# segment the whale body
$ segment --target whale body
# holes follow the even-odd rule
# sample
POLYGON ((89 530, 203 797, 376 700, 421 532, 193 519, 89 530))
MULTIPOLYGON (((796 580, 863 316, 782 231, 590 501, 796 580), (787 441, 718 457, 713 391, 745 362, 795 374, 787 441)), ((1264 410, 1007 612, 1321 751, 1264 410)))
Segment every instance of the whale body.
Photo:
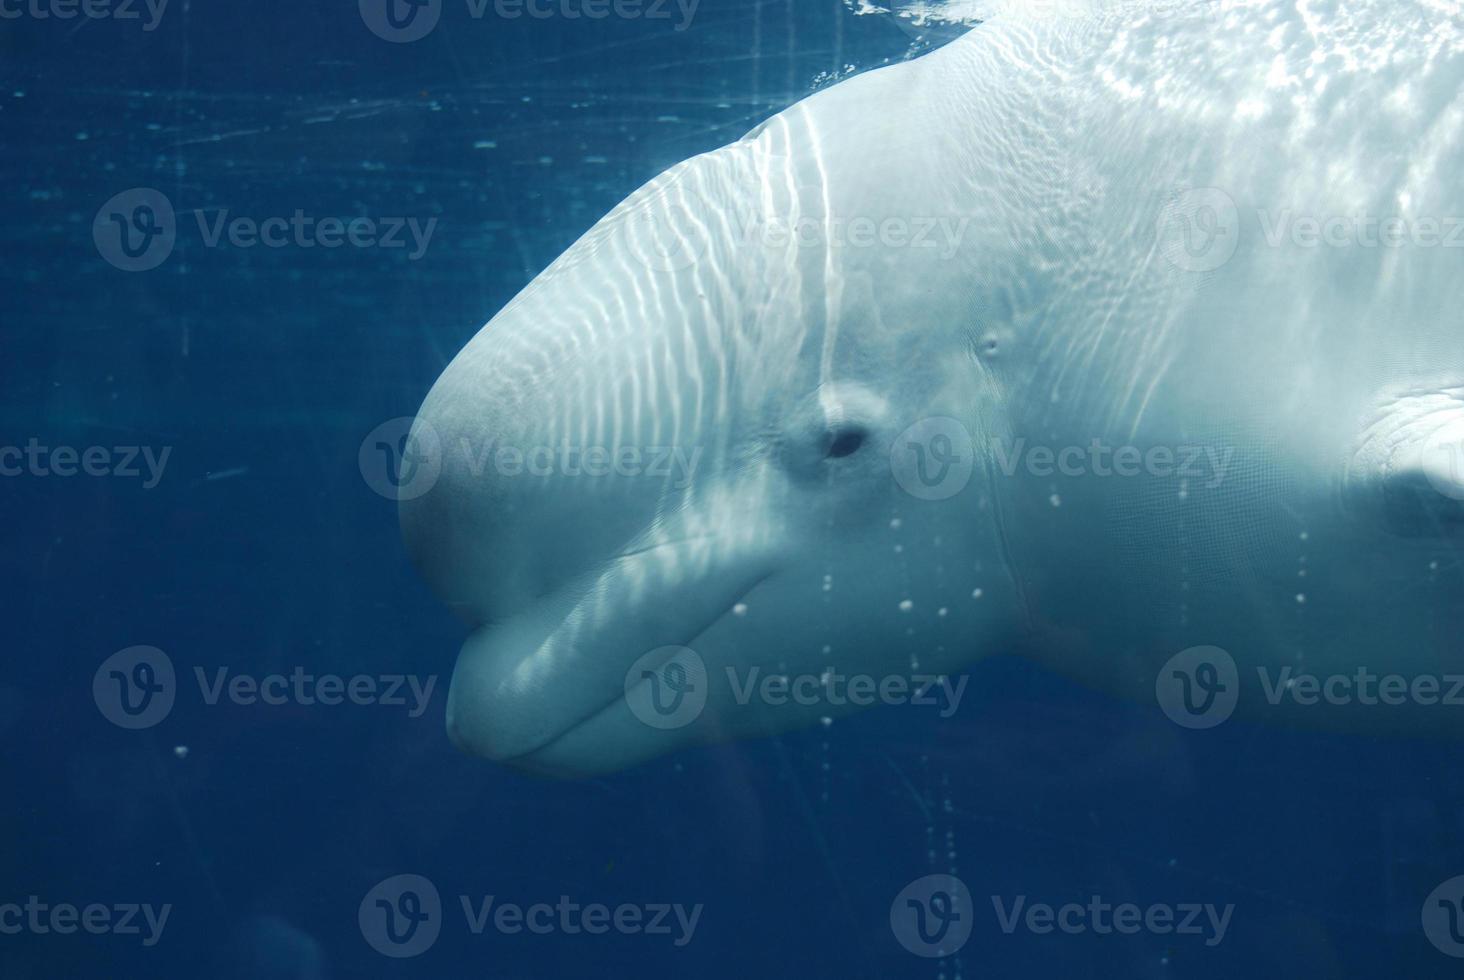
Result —
POLYGON ((986 657, 1015 653, 1112 694, 1163 704, 1169 674, 1191 710, 1225 693, 1238 715, 1333 730, 1457 736, 1464 714, 1419 694, 1415 681, 1464 672, 1464 466, 1464 28, 1457 6, 1438 0, 1264 0, 1183 4, 1073 1, 998 14, 930 55, 849 78, 790 107, 733 144, 675 165, 609 213, 481 330, 443 372, 419 412, 410 439, 441 462, 431 489, 400 501, 404 541, 427 581, 471 628, 451 682, 448 731, 463 750, 536 772, 573 775, 617 770, 687 744, 785 731, 923 690, 954 696, 956 675, 986 657), (1358 694, 1369 676, 1414 685, 1385 704, 1358 694))

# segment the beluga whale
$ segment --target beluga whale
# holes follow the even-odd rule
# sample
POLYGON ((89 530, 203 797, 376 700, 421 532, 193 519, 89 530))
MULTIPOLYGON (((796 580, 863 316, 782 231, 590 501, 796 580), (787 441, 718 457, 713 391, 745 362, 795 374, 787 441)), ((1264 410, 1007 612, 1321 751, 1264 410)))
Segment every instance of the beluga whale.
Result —
POLYGON ((420 573, 470 630, 456 663, 446 715, 450 738, 465 751, 535 773, 572 776, 622 770, 686 745, 784 732, 888 701, 953 710, 982 659, 1012 654, 1200 729, 1232 715, 1324 730, 1454 737, 1464 732, 1464 710, 1446 706, 1464 650, 1464 17, 1447 0, 1068 0, 995 6, 971 31, 922 57, 850 77, 791 105, 734 143, 677 164, 630 195, 493 317, 446 367, 419 410, 408 441, 432 458, 432 484, 399 499, 403 540, 420 573))

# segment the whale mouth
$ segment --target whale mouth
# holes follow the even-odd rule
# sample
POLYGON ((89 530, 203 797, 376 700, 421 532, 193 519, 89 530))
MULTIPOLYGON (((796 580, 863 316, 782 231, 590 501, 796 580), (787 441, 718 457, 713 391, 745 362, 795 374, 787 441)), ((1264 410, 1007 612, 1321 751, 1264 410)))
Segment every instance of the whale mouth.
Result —
MULTIPOLYGON (((461 750, 522 768, 537 769, 536 758, 571 732, 604 715, 627 697, 627 673, 650 652, 692 643, 774 570, 772 550, 757 543, 703 534, 626 550, 563 590, 504 620, 481 626, 467 638, 457 661, 448 698, 447 719, 449 735, 461 750)), ((659 734, 646 726, 644 737, 659 734)))

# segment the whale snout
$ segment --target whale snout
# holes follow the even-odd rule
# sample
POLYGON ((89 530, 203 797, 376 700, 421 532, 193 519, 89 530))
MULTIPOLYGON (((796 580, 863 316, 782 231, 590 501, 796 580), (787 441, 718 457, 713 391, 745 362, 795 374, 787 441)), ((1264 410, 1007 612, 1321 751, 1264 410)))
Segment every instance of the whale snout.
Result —
POLYGON ((413 432, 431 432, 423 442, 440 447, 441 468, 430 491, 399 502, 400 523, 406 547, 430 586, 472 627, 512 618, 524 609, 564 590, 571 581, 642 533, 654 517, 661 486, 632 472, 628 439, 585 434, 573 416, 566 418, 575 379, 544 371, 533 384, 517 383, 508 372, 484 371, 472 361, 452 364, 419 411, 413 432))
MULTIPOLYGON (((472 627, 455 666, 448 702, 448 735, 463 751, 533 771, 572 775, 611 769, 700 737, 696 725, 672 731, 644 723, 626 704, 631 690, 643 680, 634 671, 663 650, 689 646, 777 568, 788 539, 767 502, 769 480, 727 463, 725 449, 703 446, 690 419, 674 425, 680 391, 629 379, 625 387, 646 400, 645 406, 594 387, 581 360, 528 353, 489 331, 485 337, 501 354, 470 348, 443 375, 419 412, 416 425, 441 452, 440 473, 430 491, 400 501, 401 530, 409 552, 432 588, 472 627)), ((607 354, 599 347, 585 353, 589 362, 607 354)))
POLYGON ((1457 388, 1406 396, 1390 402, 1380 419, 1370 426, 1349 472, 1347 492, 1355 513, 1366 519, 1376 519, 1386 531, 1402 536, 1421 538, 1464 534, 1464 396, 1464 389, 1457 388))
POLYGON ((1384 482, 1384 503, 1389 519, 1389 527, 1397 533, 1415 537, 1458 534, 1464 531, 1464 417, 1446 420, 1421 441, 1409 443, 1395 452, 1384 482))

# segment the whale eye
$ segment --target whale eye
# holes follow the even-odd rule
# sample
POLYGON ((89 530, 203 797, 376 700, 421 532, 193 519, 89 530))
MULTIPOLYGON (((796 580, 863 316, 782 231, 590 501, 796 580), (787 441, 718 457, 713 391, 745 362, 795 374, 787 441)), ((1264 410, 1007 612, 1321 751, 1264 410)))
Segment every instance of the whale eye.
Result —
POLYGON ((867 432, 862 428, 851 426, 845 426, 830 432, 826 453, 826 458, 843 458, 852 455, 862 447, 867 439, 867 432))
POLYGON ((878 468, 872 464, 876 447, 883 445, 890 412, 884 395, 856 382, 831 380, 799 399, 769 428, 769 438, 783 467, 794 477, 824 487, 838 485, 855 494, 856 488, 882 485, 877 478, 878 468))

